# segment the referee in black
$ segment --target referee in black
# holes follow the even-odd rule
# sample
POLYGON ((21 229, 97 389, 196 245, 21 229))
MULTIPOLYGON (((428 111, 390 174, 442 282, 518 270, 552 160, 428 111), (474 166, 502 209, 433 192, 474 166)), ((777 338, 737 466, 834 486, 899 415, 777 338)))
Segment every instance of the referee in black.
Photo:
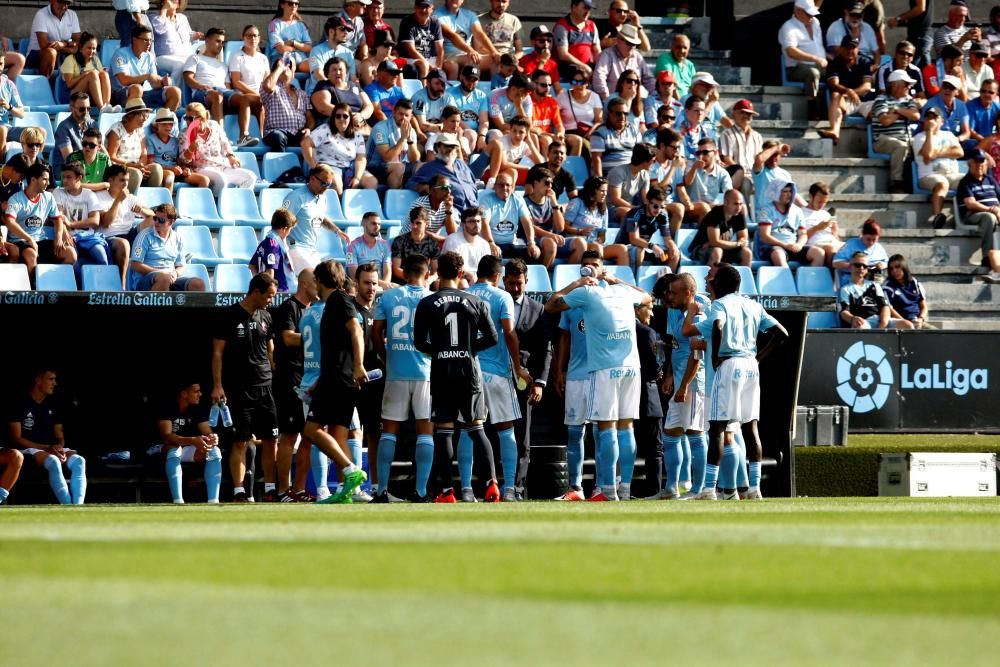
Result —
POLYGON ((247 445, 255 435, 267 449, 275 447, 278 430, 276 407, 272 392, 272 377, 271 356, 273 352, 272 316, 266 311, 278 290, 277 280, 266 274, 258 274, 251 279, 246 297, 226 310, 213 335, 212 375, 213 387, 211 397, 214 403, 225 401, 229 406, 232 415, 234 431, 230 454, 230 469, 234 487, 233 502, 253 502, 253 470, 251 465, 250 488, 245 487, 247 445))

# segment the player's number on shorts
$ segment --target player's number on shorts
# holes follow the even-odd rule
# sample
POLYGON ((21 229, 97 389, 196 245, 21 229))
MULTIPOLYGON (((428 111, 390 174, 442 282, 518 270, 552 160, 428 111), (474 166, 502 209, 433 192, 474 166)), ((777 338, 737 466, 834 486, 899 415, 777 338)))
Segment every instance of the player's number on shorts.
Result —
POLYGON ((390 337, 395 340, 402 340, 406 341, 410 339, 409 332, 406 330, 408 326, 412 330, 415 311, 404 305, 397 305, 392 310, 391 315, 394 321, 390 333, 390 337))
POLYGON ((458 347, 458 318, 457 313, 451 312, 445 316, 445 322, 449 329, 450 337, 450 343, 452 347, 458 347))

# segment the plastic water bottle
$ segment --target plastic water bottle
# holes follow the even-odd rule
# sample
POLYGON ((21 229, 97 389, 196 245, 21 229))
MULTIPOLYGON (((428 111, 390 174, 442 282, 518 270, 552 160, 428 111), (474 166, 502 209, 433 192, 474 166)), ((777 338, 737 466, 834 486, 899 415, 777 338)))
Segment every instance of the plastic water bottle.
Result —
POLYGON ((382 379, 383 375, 383 371, 377 368, 367 372, 367 378, 369 382, 374 382, 382 379))
POLYGON ((597 274, 594 268, 590 265, 583 265, 580 269, 580 273, 581 277, 596 277, 597 274))
POLYGON ((210 426, 215 427, 217 426, 219 421, 220 415, 220 409, 218 403, 213 403, 210 409, 210 413, 208 419, 210 426))
POLYGON ((233 426, 233 422, 230 410, 226 402, 224 400, 220 402, 220 412, 223 426, 228 428, 233 426))

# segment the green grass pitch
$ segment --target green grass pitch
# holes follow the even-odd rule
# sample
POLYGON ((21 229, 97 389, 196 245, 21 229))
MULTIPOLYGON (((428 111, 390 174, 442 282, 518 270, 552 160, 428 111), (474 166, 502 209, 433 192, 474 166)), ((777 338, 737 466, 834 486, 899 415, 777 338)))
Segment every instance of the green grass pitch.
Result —
POLYGON ((0 508, 0 666, 139 666, 394 665, 782 665, 996 665, 1000 622, 1000 499, 803 499, 734 503, 631 502, 610 505, 530 503, 491 506, 114 506, 71 508, 0 508))

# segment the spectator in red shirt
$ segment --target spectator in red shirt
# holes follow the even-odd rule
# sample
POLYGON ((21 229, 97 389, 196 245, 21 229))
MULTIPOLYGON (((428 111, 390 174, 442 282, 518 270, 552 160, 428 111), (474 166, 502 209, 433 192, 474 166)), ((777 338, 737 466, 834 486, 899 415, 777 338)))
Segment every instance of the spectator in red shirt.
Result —
POLYGON ((370 52, 375 49, 375 31, 380 30, 388 33, 389 38, 392 42, 396 41, 395 32, 389 24, 383 20, 384 12, 384 7, 383 0, 371 0, 370 4, 365 7, 365 11, 363 19, 364 24, 365 40, 370 52))
POLYGON ((531 138, 537 145, 538 153, 546 154, 549 144, 554 140, 565 141, 565 132, 558 103, 551 94, 553 77, 546 71, 539 69, 531 75, 532 85, 531 95, 532 103, 532 119, 531 138))
POLYGON ((536 70, 540 69, 547 72, 551 75, 556 95, 562 91, 559 82, 559 71, 558 64, 553 57, 552 50, 553 36, 546 26, 542 25, 532 29, 530 36, 533 46, 532 52, 520 58, 519 67, 525 75, 531 76, 536 70))
POLYGON ((590 18, 594 0, 571 0, 570 12, 556 23, 553 33, 555 55, 559 65, 561 79, 571 80, 577 68, 581 68, 588 80, 592 77, 592 71, 600 51, 600 40, 596 25, 590 18))

